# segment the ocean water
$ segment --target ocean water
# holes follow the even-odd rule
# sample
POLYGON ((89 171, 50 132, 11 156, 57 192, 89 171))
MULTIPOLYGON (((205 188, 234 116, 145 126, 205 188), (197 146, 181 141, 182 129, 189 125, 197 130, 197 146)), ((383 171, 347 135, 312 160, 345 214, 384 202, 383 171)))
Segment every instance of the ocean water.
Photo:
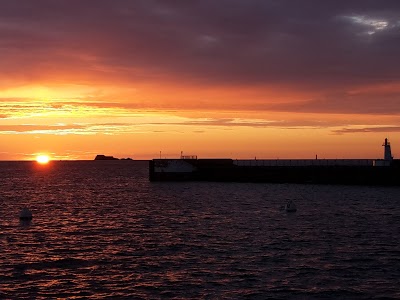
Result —
POLYGON ((42 166, 32 162, 0 162, 0 299, 400 299, 400 188, 347 186, 194 182, 148 182, 148 162, 132 161, 92 161, 70 162, 64 161, 42 166), (18 216, 23 206, 29 207, 34 214, 31 222, 20 222, 18 216), (279 209, 288 200, 293 200, 299 210, 295 213, 287 213, 279 209))

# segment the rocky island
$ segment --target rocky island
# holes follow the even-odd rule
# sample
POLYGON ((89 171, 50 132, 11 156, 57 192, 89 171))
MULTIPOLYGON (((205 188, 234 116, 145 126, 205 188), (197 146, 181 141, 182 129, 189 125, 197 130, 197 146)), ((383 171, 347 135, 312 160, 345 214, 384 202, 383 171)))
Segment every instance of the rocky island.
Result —
MULTIPOLYGON (((116 158, 112 156, 108 156, 100 154, 96 155, 96 156, 94 160, 120 160, 119 158, 116 158)), ((133 160, 130 158, 122 158, 121 160, 133 160)))

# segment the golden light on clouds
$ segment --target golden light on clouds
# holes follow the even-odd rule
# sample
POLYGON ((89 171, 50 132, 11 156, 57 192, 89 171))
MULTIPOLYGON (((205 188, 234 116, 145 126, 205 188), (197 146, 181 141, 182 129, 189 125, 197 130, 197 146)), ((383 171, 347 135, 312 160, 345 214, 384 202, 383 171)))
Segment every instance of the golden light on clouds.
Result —
POLYGON ((100 1, 93 10, 91 4, 81 1, 67 4, 68 10, 61 2, 51 6, 31 5, 27 16, 25 4, 6 2, 0 4, 0 10, 6 14, 0 29, 1 46, 0 101, 0 160, 17 159, 32 159, 32 153, 50 153, 55 159, 91 159, 97 154, 146 159, 158 156, 161 150, 165 155, 178 156, 182 150, 204 157, 230 157, 237 158, 266 157, 309 158, 318 153, 320 157, 381 157, 380 145, 385 137, 390 138, 396 158, 396 140, 400 140, 400 89, 397 41, 400 25, 393 17, 398 7, 388 4, 385 9, 361 1, 356 5, 343 4, 332 9, 326 5, 314 5, 311 13, 324 18, 310 18, 310 9, 287 2, 272 5, 268 2, 255 6, 245 1, 236 1, 234 13, 219 3, 210 1, 201 5, 176 2, 152 2, 136 6, 134 11, 129 3, 100 1), (223 23, 215 20, 232 20, 223 23))
POLYGON ((0 98, 13 98, 17 99, 20 98, 25 99, 42 100, 42 101, 58 99, 68 99, 79 98, 83 96, 88 95, 96 91, 96 89, 92 87, 85 86, 79 85, 26 85, 0 90, 0 98))
POLYGON ((46 149, 60 159, 92 159, 96 154, 103 153, 120 157, 132 157, 138 159, 147 159, 158 156, 160 151, 167 157, 178 157, 181 151, 205 157, 260 158, 312 158, 316 153, 321 157, 331 158, 360 157, 379 157, 381 137, 377 123, 397 124, 398 118, 394 116, 368 115, 348 115, 338 114, 322 115, 315 113, 293 113, 274 111, 269 112, 253 110, 158 110, 150 109, 146 110, 127 107, 124 102, 114 99, 108 103, 72 100, 65 99, 61 101, 46 102, 38 101, 17 101, 0 104, 0 114, 5 115, 0 120, 0 136, 9 141, 14 140, 15 149, 11 149, 2 157, 11 157, 15 159, 29 158, 28 154, 20 155, 21 149, 16 146, 25 142, 25 153, 46 149), (373 128, 369 134, 355 140, 342 134, 352 130, 360 131, 364 128, 373 128))

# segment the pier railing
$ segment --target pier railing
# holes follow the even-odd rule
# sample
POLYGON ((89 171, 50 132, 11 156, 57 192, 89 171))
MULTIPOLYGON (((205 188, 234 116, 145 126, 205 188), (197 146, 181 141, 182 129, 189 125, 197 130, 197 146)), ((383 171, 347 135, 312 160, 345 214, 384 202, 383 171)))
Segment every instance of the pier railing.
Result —
POLYGON ((251 160, 233 160, 234 164, 238 166, 373 166, 374 161, 370 159, 303 159, 279 159, 271 160, 253 159, 251 160))

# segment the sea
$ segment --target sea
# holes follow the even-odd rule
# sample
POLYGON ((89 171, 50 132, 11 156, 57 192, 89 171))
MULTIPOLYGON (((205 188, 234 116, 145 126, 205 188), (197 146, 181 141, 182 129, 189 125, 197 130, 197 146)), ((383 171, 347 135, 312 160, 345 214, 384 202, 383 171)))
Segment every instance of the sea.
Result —
POLYGON ((40 165, 35 162, 3 162, 0 167, 0 299, 400 299, 400 187, 207 182, 149 182, 147 161, 53 161, 46 165, 40 165), (33 215, 32 221, 19 221, 19 213, 23 207, 29 208, 33 215), (297 205, 297 213, 288 213, 281 209, 290 199, 297 205))

